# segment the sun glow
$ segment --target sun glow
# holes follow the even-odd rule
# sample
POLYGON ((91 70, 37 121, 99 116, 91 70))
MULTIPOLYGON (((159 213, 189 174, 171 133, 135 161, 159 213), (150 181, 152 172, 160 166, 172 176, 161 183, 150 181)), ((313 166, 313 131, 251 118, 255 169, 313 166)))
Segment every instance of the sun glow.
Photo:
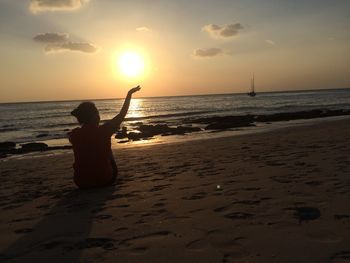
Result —
POLYGON ((118 68, 121 74, 129 78, 135 78, 140 76, 144 73, 145 63, 144 65, 144 60, 141 55, 135 52, 123 52, 118 58, 118 68))

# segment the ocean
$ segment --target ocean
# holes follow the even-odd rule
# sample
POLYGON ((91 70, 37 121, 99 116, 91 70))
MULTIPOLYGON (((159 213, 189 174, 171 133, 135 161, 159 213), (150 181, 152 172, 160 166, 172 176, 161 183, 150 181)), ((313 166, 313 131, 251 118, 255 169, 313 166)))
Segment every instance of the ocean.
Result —
MULTIPOLYGON (((223 116, 257 114, 267 114, 289 112, 293 112, 316 109, 350 109, 350 89, 325 90, 259 93, 256 97, 250 97, 245 94, 230 94, 160 97, 137 98, 132 100, 126 120, 123 125, 132 130, 136 123, 155 124, 181 125, 184 119, 215 116, 223 116)), ((55 140, 67 137, 67 132, 78 126, 74 117, 69 114, 81 101, 59 101, 55 102, 0 103, 0 142, 7 141, 13 141, 17 143, 24 143, 38 141, 46 141, 55 140)), ((115 116, 119 111, 123 103, 124 99, 93 100, 100 112, 101 120, 107 120, 115 116)))

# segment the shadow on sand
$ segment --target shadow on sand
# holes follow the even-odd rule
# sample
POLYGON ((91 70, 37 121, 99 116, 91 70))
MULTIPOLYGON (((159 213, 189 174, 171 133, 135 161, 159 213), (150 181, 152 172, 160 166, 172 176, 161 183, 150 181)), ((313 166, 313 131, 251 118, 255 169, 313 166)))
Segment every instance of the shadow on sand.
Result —
POLYGON ((34 226, 31 232, 25 234, 4 251, 0 254, 0 262, 80 262, 80 257, 83 249, 94 247, 102 247, 106 249, 113 249, 113 242, 106 238, 88 238, 91 229, 95 214, 103 209, 105 202, 111 198, 116 186, 87 190, 74 190, 65 195, 46 215, 41 221, 34 226))

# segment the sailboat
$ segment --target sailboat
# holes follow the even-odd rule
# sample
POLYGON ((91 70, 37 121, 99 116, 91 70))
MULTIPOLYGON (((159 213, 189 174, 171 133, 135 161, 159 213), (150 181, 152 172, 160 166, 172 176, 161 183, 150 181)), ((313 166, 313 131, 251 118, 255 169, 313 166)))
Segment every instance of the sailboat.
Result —
POLYGON ((255 84, 254 73, 253 76, 251 80, 251 91, 246 94, 251 97, 255 97, 256 96, 255 89, 255 84))

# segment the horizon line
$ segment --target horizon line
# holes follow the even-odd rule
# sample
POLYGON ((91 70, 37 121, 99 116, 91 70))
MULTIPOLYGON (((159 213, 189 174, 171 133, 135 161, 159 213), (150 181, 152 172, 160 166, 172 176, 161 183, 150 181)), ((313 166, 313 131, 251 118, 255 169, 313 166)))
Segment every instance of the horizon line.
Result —
MULTIPOLYGON (((63 102, 85 101, 92 101, 111 100, 115 100, 124 99, 124 97, 120 97, 122 98, 105 98, 95 99, 89 98, 75 99, 53 100, 40 100, 26 101, 0 102, 0 106, 2 104, 19 104, 24 103, 22 104, 29 103, 42 103, 63 102)), ((185 97, 206 96, 224 95, 239 94, 245 94, 248 92, 232 92, 228 93, 217 93, 197 94, 179 95, 157 96, 153 96, 137 97, 137 99, 152 98, 178 97, 185 97)), ((287 90, 265 91, 259 92, 256 94, 267 93, 282 93, 301 92, 320 91, 331 90, 335 90, 350 89, 350 87, 344 87, 342 88, 330 88, 308 89, 287 90)))

